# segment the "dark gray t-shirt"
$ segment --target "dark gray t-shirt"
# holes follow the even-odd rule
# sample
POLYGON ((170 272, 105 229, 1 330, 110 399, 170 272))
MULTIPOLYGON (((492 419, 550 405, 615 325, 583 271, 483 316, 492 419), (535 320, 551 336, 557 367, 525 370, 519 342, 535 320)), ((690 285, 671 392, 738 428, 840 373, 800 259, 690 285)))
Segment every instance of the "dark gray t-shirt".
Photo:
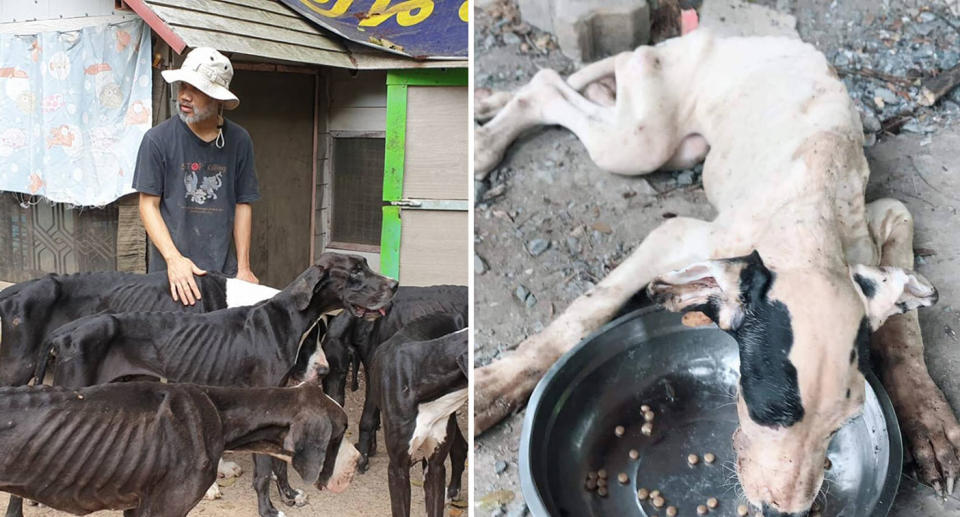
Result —
MULTIPOLYGON (((231 245, 236 203, 251 203, 259 198, 258 182, 255 173, 252 141, 247 131, 240 126, 224 119, 223 135, 225 146, 219 150, 213 142, 202 141, 177 115, 146 131, 140 147, 132 187, 139 192, 161 196, 160 211, 175 245, 182 255, 189 258, 201 269, 220 272, 231 276, 237 273, 236 255, 231 245)), ((151 241, 149 248, 149 272, 166 270, 166 262, 151 241)))

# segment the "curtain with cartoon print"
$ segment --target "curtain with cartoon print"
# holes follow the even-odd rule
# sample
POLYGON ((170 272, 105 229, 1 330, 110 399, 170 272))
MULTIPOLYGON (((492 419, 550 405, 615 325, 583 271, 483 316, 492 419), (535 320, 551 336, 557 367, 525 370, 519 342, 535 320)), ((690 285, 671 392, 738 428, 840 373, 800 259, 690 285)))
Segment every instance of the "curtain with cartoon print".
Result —
POLYGON ((130 192, 136 156, 142 136, 152 125, 150 29, 142 20, 136 19, 64 32, 55 31, 32 34, 0 34, 0 190, 42 196, 52 201, 87 206, 103 206, 130 192))

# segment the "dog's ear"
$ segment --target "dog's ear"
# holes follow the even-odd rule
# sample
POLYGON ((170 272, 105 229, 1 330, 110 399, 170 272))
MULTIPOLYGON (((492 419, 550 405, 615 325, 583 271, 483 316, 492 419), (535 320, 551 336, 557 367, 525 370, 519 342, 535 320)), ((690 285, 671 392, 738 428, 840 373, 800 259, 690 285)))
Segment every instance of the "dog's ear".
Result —
POLYGON ((754 251, 749 256, 705 261, 657 277, 646 287, 651 299, 674 312, 700 311, 708 316, 723 330, 737 329, 742 321, 747 307, 755 300, 760 300, 769 288, 771 273, 764 265, 758 252, 754 251))
POLYGON ((305 483, 312 484, 316 483, 322 471, 326 457, 327 446, 332 434, 332 425, 327 418, 298 418, 292 423, 284 441, 284 449, 293 451, 292 464, 305 483))
POLYGON ((852 265, 849 269, 851 279, 864 304, 872 329, 876 330, 891 316, 904 313, 910 310, 935 304, 938 298, 937 290, 927 279, 914 271, 895 267, 874 267, 862 265, 852 265))
POLYGON ((313 296, 315 288, 319 282, 325 278, 328 270, 319 263, 311 266, 298 277, 291 285, 289 289, 294 301, 295 306, 299 311, 303 311, 307 309, 313 296))

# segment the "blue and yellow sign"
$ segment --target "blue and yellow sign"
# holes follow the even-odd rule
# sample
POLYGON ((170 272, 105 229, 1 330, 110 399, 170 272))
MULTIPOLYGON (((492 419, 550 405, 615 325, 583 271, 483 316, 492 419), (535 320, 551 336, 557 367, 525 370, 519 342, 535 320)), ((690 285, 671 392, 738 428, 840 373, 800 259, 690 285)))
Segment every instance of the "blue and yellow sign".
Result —
POLYGON ((320 26, 353 41, 391 52, 419 59, 464 59, 468 57, 468 27, 469 11, 468 0, 280 0, 320 26))

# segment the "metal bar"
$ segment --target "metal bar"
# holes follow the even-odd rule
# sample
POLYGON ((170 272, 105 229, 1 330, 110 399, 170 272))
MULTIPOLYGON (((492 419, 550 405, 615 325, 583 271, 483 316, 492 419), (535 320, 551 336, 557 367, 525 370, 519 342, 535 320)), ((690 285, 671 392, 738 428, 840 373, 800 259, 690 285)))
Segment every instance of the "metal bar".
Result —
POLYGON ((447 69, 425 69, 403 70, 392 70, 388 72, 387 79, 388 88, 392 85, 425 86, 466 86, 468 83, 468 69, 464 68, 449 68, 447 69))
MULTIPOLYGON (((384 171, 382 198, 387 203, 398 201, 402 198, 406 136, 407 94, 407 84, 389 84, 390 72, 388 76, 384 171)), ((401 234, 400 207, 384 206, 383 211, 380 254, 381 264, 380 273, 399 280, 399 269, 401 234)))
POLYGON ((444 200, 422 199, 400 199, 402 200, 389 202, 389 206, 396 206, 406 210, 425 210, 448 211, 468 211, 469 207, 468 201, 464 200, 444 200))
POLYGON ((315 261, 316 245, 317 187, 318 167, 319 127, 320 87, 320 75, 314 71, 314 112, 312 132, 312 171, 311 194, 311 211, 309 215, 310 226, 309 235, 309 263, 313 265, 315 261))

